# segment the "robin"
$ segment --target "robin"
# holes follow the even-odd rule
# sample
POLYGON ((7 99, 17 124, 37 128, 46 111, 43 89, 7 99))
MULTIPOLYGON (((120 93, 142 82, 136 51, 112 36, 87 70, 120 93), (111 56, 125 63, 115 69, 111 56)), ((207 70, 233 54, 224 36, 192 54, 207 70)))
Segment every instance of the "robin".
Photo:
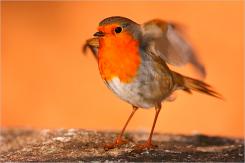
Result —
POLYGON ((140 149, 146 149, 154 147, 152 143, 152 137, 155 126, 161 107, 161 103, 169 100, 173 100, 173 93, 177 90, 182 90, 189 93, 195 91, 219 98, 221 98, 221 95, 214 91, 211 86, 202 81, 185 76, 171 70, 170 69, 167 64, 178 66, 190 63, 203 77, 207 74, 204 67, 200 62, 190 46, 183 38, 180 34, 179 28, 172 24, 158 19, 152 20, 143 24, 139 24, 127 18, 118 16, 114 16, 102 20, 99 24, 98 31, 94 34, 95 38, 88 39, 84 47, 84 50, 89 47, 97 59, 100 73, 103 80, 109 89, 111 89, 118 97, 132 105, 133 109, 127 121, 122 130, 113 143, 105 146, 108 149, 115 148, 127 142, 121 138, 129 122, 138 108, 150 108, 155 107, 155 116, 149 138, 144 144, 137 145, 136 147, 140 149))

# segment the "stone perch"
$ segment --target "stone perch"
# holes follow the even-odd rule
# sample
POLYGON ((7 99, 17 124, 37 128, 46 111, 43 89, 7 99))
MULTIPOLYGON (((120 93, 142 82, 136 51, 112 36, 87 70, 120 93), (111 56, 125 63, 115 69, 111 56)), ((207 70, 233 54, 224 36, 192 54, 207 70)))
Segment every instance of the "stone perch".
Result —
POLYGON ((244 143, 243 139, 236 138, 216 137, 211 137, 203 135, 182 135, 160 134, 154 134, 153 141, 159 147, 151 150, 135 151, 133 147, 135 143, 141 143, 148 138, 148 134, 144 133, 134 132, 126 133, 125 137, 129 142, 129 144, 124 145, 120 148, 116 148, 111 150, 105 151, 103 148, 103 144, 112 142, 116 136, 116 132, 107 132, 91 131, 79 129, 44 129, 40 130, 26 129, 1 129, 0 142, 1 142, 0 151, 0 161, 17 161, 15 162, 24 161, 105 161, 155 161, 175 161, 173 162, 182 161, 217 161, 236 162, 234 161, 244 162, 244 143))

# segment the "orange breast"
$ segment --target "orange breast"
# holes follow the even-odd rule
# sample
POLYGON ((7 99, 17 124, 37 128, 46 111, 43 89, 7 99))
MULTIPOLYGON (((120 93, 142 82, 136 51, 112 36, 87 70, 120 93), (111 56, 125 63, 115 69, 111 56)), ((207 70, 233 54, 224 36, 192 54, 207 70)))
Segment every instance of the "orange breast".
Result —
POLYGON ((114 77, 118 77, 122 82, 130 82, 135 76, 137 72, 140 65, 140 63, 139 44, 137 40, 133 39, 130 35, 127 34, 123 34, 119 36, 110 35, 106 36, 105 37, 100 39, 99 58, 99 67, 101 75, 104 80, 109 81, 114 77))

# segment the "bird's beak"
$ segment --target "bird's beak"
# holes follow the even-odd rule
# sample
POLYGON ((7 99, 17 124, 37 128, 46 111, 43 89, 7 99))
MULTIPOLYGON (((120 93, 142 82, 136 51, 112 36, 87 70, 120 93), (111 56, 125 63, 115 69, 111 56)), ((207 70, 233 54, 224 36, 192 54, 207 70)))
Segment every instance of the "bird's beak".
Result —
POLYGON ((99 31, 97 32, 92 36, 103 37, 105 35, 102 31, 99 31))

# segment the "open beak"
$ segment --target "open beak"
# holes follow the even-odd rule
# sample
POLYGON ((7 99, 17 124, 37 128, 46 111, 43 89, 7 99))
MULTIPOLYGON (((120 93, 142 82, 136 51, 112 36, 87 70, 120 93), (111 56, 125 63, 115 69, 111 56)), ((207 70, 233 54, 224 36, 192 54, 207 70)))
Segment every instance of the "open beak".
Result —
POLYGON ((99 31, 97 32, 92 36, 103 37, 105 34, 103 32, 99 31))

